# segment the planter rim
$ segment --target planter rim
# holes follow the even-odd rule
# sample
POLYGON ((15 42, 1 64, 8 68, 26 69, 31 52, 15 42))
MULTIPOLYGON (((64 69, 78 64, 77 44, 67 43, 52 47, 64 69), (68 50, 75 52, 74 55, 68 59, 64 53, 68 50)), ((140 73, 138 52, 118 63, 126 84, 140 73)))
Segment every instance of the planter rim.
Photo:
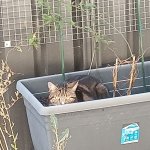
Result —
POLYGON ((132 104, 137 103, 146 102, 150 101, 150 93, 143 93, 131 95, 126 96, 114 97, 105 99, 89 101, 84 102, 74 103, 62 105, 52 106, 44 107, 32 93, 25 87, 22 83, 23 80, 21 80, 17 82, 17 88, 18 90, 21 94, 24 93, 23 96, 36 110, 40 115, 58 114, 73 112, 90 110, 97 109, 101 108, 101 109, 118 106, 132 104))

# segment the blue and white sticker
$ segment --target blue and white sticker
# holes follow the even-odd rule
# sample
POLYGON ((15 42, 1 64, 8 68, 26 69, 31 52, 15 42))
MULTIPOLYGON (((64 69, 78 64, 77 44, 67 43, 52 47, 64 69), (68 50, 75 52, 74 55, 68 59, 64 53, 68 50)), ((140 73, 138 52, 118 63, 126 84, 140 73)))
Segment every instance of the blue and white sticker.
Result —
POLYGON ((122 128, 121 143, 122 144, 134 143, 139 141, 139 139, 140 133, 139 135, 140 131, 140 128, 138 124, 137 123, 133 123, 129 125, 124 127, 125 128, 122 128))

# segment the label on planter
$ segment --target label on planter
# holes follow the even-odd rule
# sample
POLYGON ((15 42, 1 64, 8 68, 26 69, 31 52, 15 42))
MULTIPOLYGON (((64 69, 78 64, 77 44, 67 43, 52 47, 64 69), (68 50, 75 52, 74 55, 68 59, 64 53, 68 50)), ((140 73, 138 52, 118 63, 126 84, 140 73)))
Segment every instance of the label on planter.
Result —
POLYGON ((140 129, 138 124, 136 123, 132 123, 134 124, 131 124, 127 126, 126 125, 123 129, 122 127, 121 143, 122 144, 134 143, 139 141, 139 131, 140 129))

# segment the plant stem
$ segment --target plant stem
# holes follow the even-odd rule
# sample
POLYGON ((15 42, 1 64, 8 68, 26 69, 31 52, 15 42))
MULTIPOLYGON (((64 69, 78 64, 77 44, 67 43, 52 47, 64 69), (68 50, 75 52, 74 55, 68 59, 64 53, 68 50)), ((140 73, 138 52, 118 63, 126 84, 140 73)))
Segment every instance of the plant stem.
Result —
POLYGON ((94 60, 96 52, 95 48, 92 55, 92 58, 89 69, 88 75, 90 75, 90 74, 94 60))
POLYGON ((56 150, 60 150, 59 140, 58 133, 58 128, 53 129, 55 130, 56 143, 56 150))
MULTIPOLYGON (((61 68, 62 78, 64 82, 65 80, 65 63, 64 52, 64 48, 63 33, 63 25, 62 18, 59 18, 58 30, 59 34, 60 42, 60 46, 61 60, 61 68)), ((58 13, 61 17, 60 13, 61 15, 61 0, 58 0, 58 13)))
POLYGON ((65 65, 64 62, 65 64, 64 53, 64 48, 63 35, 62 29, 60 29, 60 45, 61 59, 61 66, 62 78, 64 82, 65 80, 65 65))
MULTIPOLYGON (((16 139, 15 138, 15 134, 13 130, 14 125, 11 120, 8 109, 4 110, 6 111, 6 116, 8 117, 6 117, 9 125, 10 131, 10 136, 12 139, 13 144, 14 148, 14 150, 15 150, 19 149, 17 147, 16 139)), ((4 103, 4 107, 7 108, 5 101, 4 103)))
POLYGON ((146 86, 145 76, 144 63, 144 59, 143 52, 144 54, 143 45, 142 28, 142 24, 141 17, 140 4, 140 0, 137 0, 137 12, 138 26, 139 40, 139 55, 141 55, 142 69, 141 67, 142 71, 143 79, 143 84, 145 92, 147 91, 146 86))
POLYGON ((6 150, 9 150, 5 136, 1 127, 0 128, 0 132, 2 136, 3 140, 5 144, 6 150))
POLYGON ((1 150, 5 150, 3 145, 1 141, 0 142, 0 146, 1 150))

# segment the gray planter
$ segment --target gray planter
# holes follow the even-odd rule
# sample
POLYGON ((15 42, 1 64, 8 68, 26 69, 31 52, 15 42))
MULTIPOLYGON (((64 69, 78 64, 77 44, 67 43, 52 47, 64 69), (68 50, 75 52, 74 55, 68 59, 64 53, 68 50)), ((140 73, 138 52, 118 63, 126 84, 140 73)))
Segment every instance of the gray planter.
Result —
MULTIPOLYGON (((18 81, 17 86, 18 91, 23 95, 25 105, 31 134, 35 150, 52 150, 53 142, 52 134, 50 126, 50 120, 49 118, 50 114, 56 114, 59 122, 60 129, 70 128, 71 139, 68 142, 66 150, 149 150, 150 148, 150 92, 144 93, 144 89, 142 85, 142 81, 141 68, 139 63, 138 66, 139 70, 138 73, 138 78, 133 89, 133 95, 127 96, 122 96, 118 97, 99 100, 77 103, 69 104, 58 106, 53 106, 45 107, 37 100, 42 95, 46 95, 48 90, 47 85, 47 81, 52 81, 58 84, 61 80, 61 75, 57 75, 26 79, 18 81)), ((110 91, 112 90, 112 67, 92 70, 91 75, 101 79, 105 83, 106 83, 110 91)), ((120 66, 119 76, 120 80, 125 80, 129 76, 130 65, 126 65, 121 67, 120 66)), ((145 64, 146 82, 148 86, 150 82, 150 62, 146 62, 145 64)), ((88 71, 82 71, 66 74, 71 76, 77 74, 87 74, 88 71)), ((125 82, 120 85, 121 89, 125 89, 127 84, 125 82)), ((126 90, 122 90, 121 92, 126 90)))

